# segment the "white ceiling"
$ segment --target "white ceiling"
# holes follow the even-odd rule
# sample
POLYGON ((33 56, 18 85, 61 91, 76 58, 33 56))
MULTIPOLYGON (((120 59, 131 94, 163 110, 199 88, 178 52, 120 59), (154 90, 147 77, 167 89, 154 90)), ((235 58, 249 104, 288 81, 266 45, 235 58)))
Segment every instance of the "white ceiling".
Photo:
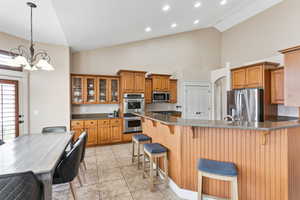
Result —
MULTIPOLYGON (((220 0, 197 0, 202 2, 202 6, 194 9, 193 5, 196 0, 124 0, 34 0, 38 4, 38 8, 34 10, 34 37, 35 41, 67 45, 76 51, 85 50, 131 42, 198 29, 206 27, 216 27, 218 30, 223 31, 276 4, 283 0, 229 0, 226 5, 220 7, 220 0), (168 3, 171 7, 170 11, 166 13, 162 12, 161 7, 168 3), (152 31, 147 33, 143 30, 148 26, 152 27, 152 31), (179 25, 174 29, 170 28, 171 23, 175 22, 179 25), (199 18, 199 24, 195 25, 192 22, 199 18)), ((25 4, 27 0, 1 0, 0 15, 0 31, 29 39, 29 9, 25 4)))

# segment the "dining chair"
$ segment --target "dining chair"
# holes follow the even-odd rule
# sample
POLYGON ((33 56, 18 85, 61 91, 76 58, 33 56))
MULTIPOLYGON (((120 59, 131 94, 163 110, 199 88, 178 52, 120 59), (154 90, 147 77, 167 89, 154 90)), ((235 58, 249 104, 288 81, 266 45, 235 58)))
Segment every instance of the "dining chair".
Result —
POLYGON ((80 140, 77 140, 72 149, 65 155, 57 166, 54 173, 53 180, 53 184, 55 185, 56 184, 69 183, 74 200, 77 200, 77 196, 74 185, 73 186, 73 181, 75 177, 78 177, 79 168, 82 155, 82 153, 84 145, 84 141, 82 139, 78 139, 80 140))
POLYGON ((67 131, 67 130, 66 126, 54 126, 50 127, 45 127, 42 129, 42 133, 62 133, 67 131))
POLYGON ((43 185, 37 178, 33 172, 29 171, 28 172, 24 172, 15 174, 1 175, 0 178, 0 199, 3 200, 42 200, 43 198, 43 185))
POLYGON ((82 139, 84 144, 84 145, 81 158, 81 165, 82 163, 86 171, 87 169, 86 163, 84 159, 85 157, 86 147, 88 136, 86 132, 83 132, 79 137, 79 139, 82 139))

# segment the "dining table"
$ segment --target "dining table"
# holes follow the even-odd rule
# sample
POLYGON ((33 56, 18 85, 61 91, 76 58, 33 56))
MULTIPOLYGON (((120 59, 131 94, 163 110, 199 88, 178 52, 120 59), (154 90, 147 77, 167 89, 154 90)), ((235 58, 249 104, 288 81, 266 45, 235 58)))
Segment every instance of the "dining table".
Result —
POLYGON ((56 167, 71 141, 73 134, 72 132, 65 132, 63 133, 52 133, 42 134, 42 133, 22 135, 10 141, 8 141, 4 144, 0 146, 0 176, 3 175, 12 174, 29 171, 32 171, 43 184, 44 188, 44 200, 52 200, 52 185, 53 175, 56 167))

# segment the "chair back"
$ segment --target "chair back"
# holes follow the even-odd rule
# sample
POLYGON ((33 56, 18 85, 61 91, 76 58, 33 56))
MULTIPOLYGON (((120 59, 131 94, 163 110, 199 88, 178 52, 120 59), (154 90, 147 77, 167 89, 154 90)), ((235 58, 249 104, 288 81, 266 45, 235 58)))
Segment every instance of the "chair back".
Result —
POLYGON ((83 144, 83 149, 81 159, 80 161, 82 162, 84 159, 86 150, 86 146, 88 138, 88 136, 86 132, 83 132, 79 137, 79 139, 83 140, 84 146, 83 144))
POLYGON ((33 172, 29 171, 30 172, 25 172, 21 173, 5 175, 0 176, 0 199, 3 200, 42 200, 43 198, 43 186, 41 182, 37 179, 33 172))
POLYGON ((67 131, 67 130, 66 126, 54 126, 50 127, 45 127, 42 129, 42 133, 63 133, 67 131))
POLYGON ((56 168, 54 176, 54 181, 53 179, 54 184, 71 182, 78 174, 78 172, 82 155, 82 153, 84 145, 84 141, 80 138, 74 145, 73 147, 65 156, 60 162, 56 168), (55 178, 58 177, 58 179, 55 178))

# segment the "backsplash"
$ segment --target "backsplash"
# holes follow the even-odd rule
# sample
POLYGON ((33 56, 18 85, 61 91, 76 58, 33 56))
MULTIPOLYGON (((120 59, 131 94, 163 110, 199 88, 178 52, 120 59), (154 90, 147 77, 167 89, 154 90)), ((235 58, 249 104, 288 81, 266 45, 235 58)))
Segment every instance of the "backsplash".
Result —
POLYGON ((290 107, 282 105, 278 105, 278 115, 281 116, 297 117, 299 117, 299 109, 296 107, 290 107))
POLYGON ((113 113, 114 110, 118 110, 119 109, 119 105, 117 104, 93 104, 89 105, 73 105, 72 108, 72 114, 84 114, 101 113, 113 113))
POLYGON ((171 110, 176 111, 176 104, 164 103, 155 103, 151 104, 147 104, 146 106, 146 110, 149 111, 167 111, 171 110))

